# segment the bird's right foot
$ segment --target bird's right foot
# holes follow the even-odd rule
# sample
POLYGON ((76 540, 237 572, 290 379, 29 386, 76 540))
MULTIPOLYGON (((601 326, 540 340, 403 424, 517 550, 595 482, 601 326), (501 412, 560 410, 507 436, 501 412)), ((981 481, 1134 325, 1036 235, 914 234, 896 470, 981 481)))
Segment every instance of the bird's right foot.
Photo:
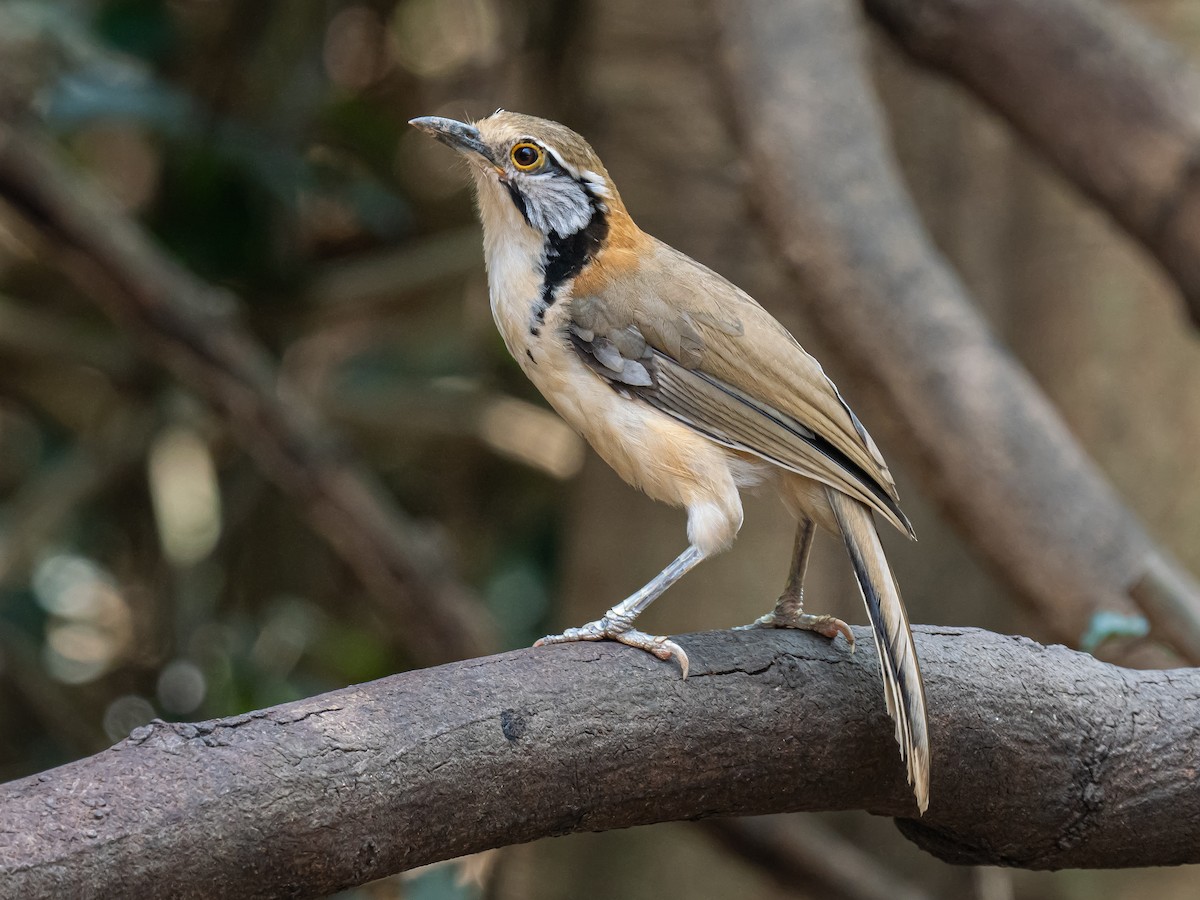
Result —
POLYGON ((580 641, 613 640, 648 652, 667 662, 673 658, 680 664, 683 679, 687 678, 689 667, 688 655, 680 645, 666 637, 650 635, 633 628, 626 622, 606 616, 600 619, 575 628, 568 628, 561 634, 545 636, 534 643, 535 647, 580 641))

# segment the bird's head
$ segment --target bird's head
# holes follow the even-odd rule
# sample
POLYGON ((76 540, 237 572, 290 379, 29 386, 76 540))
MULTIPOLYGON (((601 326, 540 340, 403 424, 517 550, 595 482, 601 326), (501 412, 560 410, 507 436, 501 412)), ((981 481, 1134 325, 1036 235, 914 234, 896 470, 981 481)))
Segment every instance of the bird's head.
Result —
POLYGON ((412 119, 411 124, 461 153, 468 161, 478 189, 480 208, 485 227, 505 227, 513 219, 550 240, 563 240, 592 229, 614 213, 624 216, 624 208, 609 175, 593 150, 581 136, 557 122, 500 110, 472 124, 434 116, 412 119))

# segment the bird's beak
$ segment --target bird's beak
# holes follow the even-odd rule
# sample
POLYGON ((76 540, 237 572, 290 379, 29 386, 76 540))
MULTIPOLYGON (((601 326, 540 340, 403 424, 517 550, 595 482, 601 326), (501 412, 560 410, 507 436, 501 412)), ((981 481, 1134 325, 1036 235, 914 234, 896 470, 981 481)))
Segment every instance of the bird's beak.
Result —
POLYGON ((483 143, 479 130, 473 126, 453 119, 434 116, 426 116, 412 119, 409 124, 432 136, 440 142, 468 156, 473 154, 481 158, 493 167, 498 167, 490 149, 483 143))

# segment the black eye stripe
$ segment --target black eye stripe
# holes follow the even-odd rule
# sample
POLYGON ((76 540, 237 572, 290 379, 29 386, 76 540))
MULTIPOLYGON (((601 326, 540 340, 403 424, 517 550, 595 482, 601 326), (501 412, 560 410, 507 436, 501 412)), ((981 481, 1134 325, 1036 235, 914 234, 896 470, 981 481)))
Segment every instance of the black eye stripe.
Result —
POLYGON ((559 172, 564 171, 559 164, 555 155, 542 147, 543 151, 545 154, 545 168, 559 172))

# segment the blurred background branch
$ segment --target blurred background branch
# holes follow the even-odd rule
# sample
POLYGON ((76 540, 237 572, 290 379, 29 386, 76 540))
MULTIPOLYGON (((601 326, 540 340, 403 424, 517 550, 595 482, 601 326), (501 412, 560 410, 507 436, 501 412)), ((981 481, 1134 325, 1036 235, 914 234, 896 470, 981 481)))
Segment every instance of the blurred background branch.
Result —
POLYGON ((931 895, 912 885, 854 844, 810 817, 776 815, 759 817, 708 819, 700 823, 704 830, 719 844, 761 865, 782 885, 803 894, 814 894, 830 900, 927 900, 931 895))
POLYGON ((265 474, 297 503, 313 526, 356 573, 380 608, 381 620, 397 630, 414 659, 425 663, 478 655, 490 645, 487 615, 454 578, 435 543, 388 501, 364 469, 349 458, 299 397, 280 384, 265 353, 237 324, 234 297, 213 290, 158 253, 150 242, 94 189, 57 162, 56 149, 27 128, 0 126, 0 196, 47 236, 49 252, 77 286, 141 341, 148 353, 229 420, 232 433, 265 474))
POLYGON ((951 76, 1006 119, 1024 138, 1153 254, 1177 285, 1195 326, 1200 322, 1200 69, 1119 4, 1084 0, 993 0, 965 3, 954 0, 864 0, 863 7, 914 60, 951 76))
POLYGON ((756 192, 773 240, 787 260, 829 343, 849 359, 871 387, 871 401, 893 443, 974 548, 1032 605, 1060 639, 1079 646, 1099 611, 1128 615, 1141 605, 1160 639, 1193 663, 1200 662, 1200 588, 1148 535, 1083 451, 1032 380, 996 343, 957 277, 929 241, 891 161, 880 116, 865 75, 862 35, 853 9, 835 1, 757 3, 753 12, 726 6, 721 17, 734 114, 752 157, 756 192))

